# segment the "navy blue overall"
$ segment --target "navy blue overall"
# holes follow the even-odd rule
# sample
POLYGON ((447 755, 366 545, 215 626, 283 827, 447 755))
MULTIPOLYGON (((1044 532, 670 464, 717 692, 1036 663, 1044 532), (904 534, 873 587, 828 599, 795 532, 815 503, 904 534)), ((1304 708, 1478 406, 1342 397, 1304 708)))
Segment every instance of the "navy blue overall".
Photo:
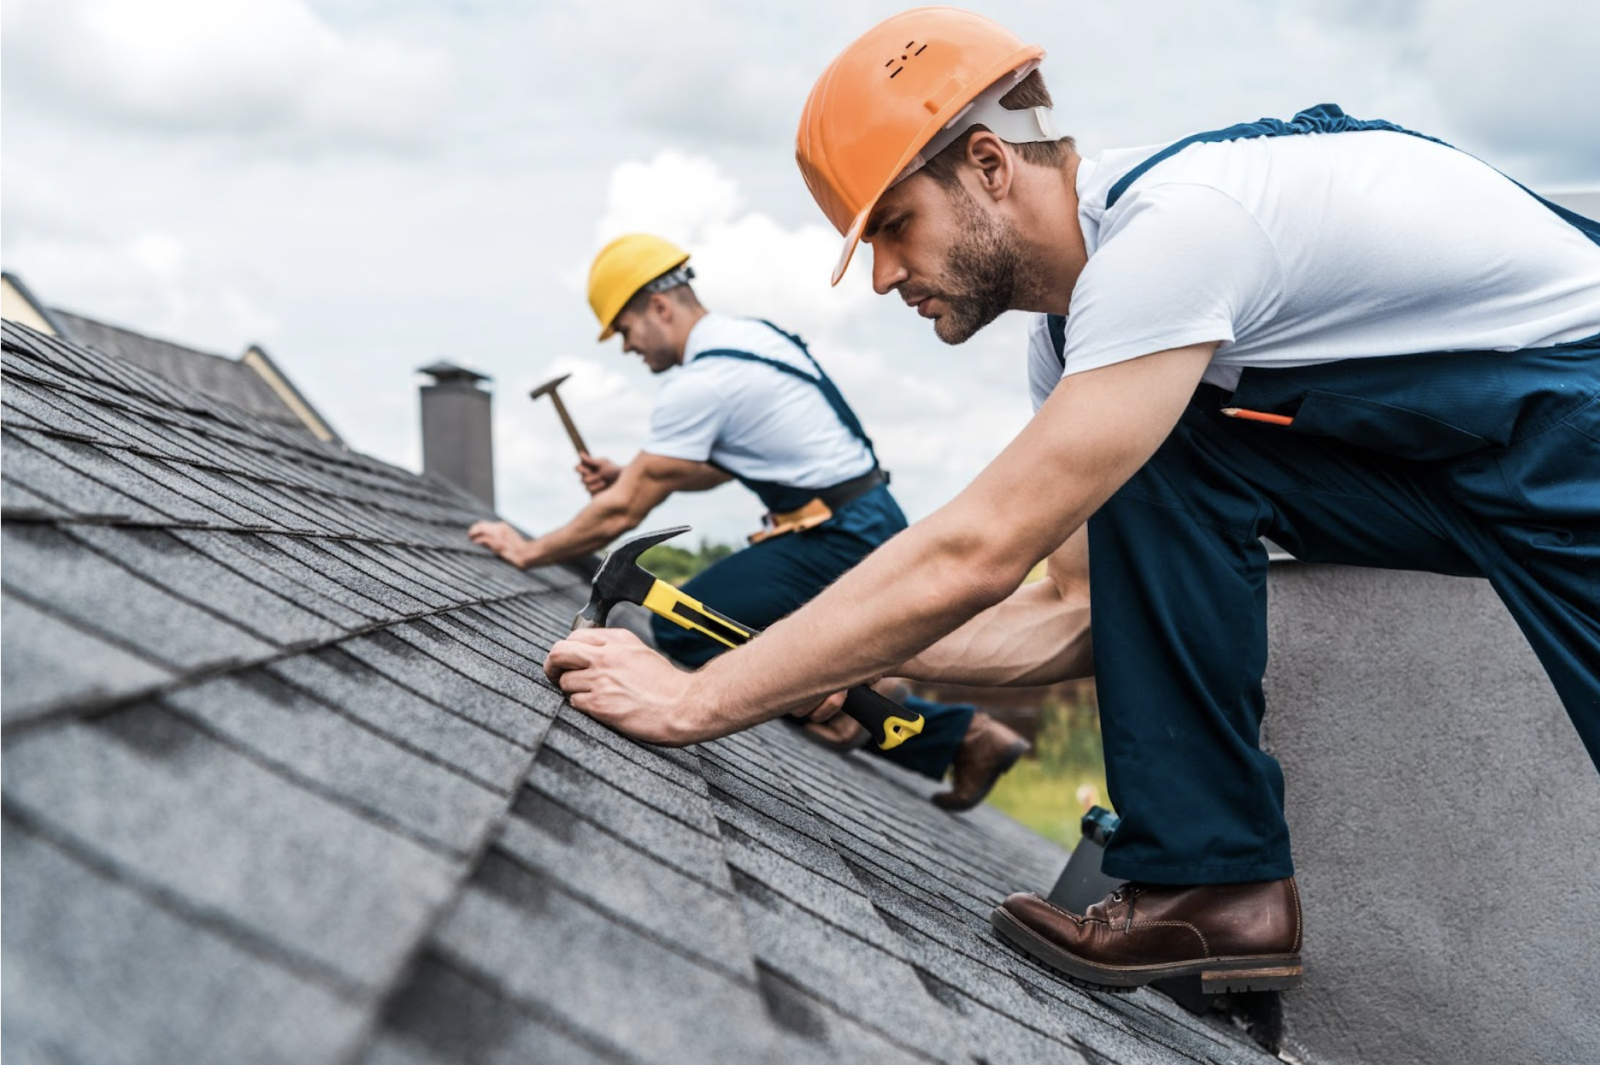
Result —
MULTIPOLYGON (((885 483, 836 509, 833 518, 811 529, 779 536, 745 547, 686 582, 683 590, 725 615, 763 629, 805 604, 883 542, 906 527, 907 521, 885 483)), ((923 733, 889 751, 876 751, 888 760, 934 779, 943 778, 970 724, 975 708, 964 705, 950 706, 918 700, 916 707, 926 718, 923 733)), ((800 339, 767 322, 768 326, 794 343, 815 371, 815 377, 789 364, 741 350, 716 349, 700 352, 695 359, 722 357, 760 363, 816 386, 842 423, 877 460, 872 443, 843 396, 800 339)), ((659 649, 682 664, 698 667, 726 649, 698 634, 657 617, 651 620, 659 649)), ((733 475, 759 497, 770 513, 794 511, 817 496, 817 491, 733 475)))
MULTIPOLYGON (((1302 560, 1486 577, 1504 601, 1546 669, 1592 758, 1600 765, 1600 339, 1599 335, 1581 341, 1514 352, 1453 352, 1356 359, 1292 369, 1245 369, 1234 393, 1202 384, 1165 444, 1089 521, 1092 625, 1110 798, 1123 818, 1103 860, 1104 872, 1118 878, 1173 884, 1258 881, 1293 874, 1280 767, 1258 747, 1267 659, 1265 535, 1302 560), (1293 416, 1287 429, 1224 417, 1223 405, 1293 416)), ((1192 142, 1397 128, 1387 123, 1355 121, 1327 104, 1284 122, 1268 120, 1181 140, 1130 172, 1108 195, 1113 200, 1144 172, 1192 142)), ((1600 245, 1600 225, 1547 202, 1550 208, 1600 245)))

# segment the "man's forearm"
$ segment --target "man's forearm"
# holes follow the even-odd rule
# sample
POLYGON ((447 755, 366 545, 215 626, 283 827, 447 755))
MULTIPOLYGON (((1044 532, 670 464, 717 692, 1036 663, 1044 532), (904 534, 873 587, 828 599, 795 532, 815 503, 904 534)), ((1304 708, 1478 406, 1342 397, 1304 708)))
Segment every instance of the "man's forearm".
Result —
POLYGON ((1091 675, 1093 666, 1087 595, 1065 595, 1049 580, 1023 586, 1009 598, 990 608, 904 664, 897 672, 907 678, 924 681, 977 686, 1029 686, 1050 684, 1091 675))
POLYGON ((596 552, 636 526, 627 509, 602 498, 602 491, 568 524, 543 536, 530 540, 524 547, 518 564, 525 568, 558 564, 596 552))
POLYGON ((608 486, 594 494, 588 504, 565 526, 522 544, 506 556, 523 568, 556 564, 601 550, 620 536, 636 528, 653 509, 676 491, 701 491, 725 482, 730 475, 703 462, 677 459, 641 452, 608 486))
POLYGON ((1043 580, 1022 586, 1009 597, 911 659, 901 670, 913 679, 984 686, 1026 686, 1048 684, 1092 675, 1093 667, 1089 593, 1089 560, 1086 529, 1078 530, 1050 555, 1043 580))

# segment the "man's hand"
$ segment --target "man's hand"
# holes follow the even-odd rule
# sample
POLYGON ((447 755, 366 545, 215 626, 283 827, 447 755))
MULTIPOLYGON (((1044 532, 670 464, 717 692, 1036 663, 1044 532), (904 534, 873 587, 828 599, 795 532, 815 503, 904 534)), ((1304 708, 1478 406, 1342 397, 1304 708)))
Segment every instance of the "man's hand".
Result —
POLYGON ((515 531, 511 526, 504 522, 479 521, 473 524, 468 531, 469 539, 474 543, 487 547, 505 560, 520 567, 525 565, 525 548, 530 542, 515 531))
POLYGON ((592 496, 612 486, 621 474, 622 467, 603 457, 593 456, 585 452, 580 454, 580 459, 575 469, 582 481, 584 487, 592 496))
POLYGON ((576 631, 553 646, 544 663, 545 673, 567 694, 573 707, 627 736, 663 746, 683 746, 722 734, 699 723, 699 703, 692 697, 693 675, 679 670, 664 657, 645 646, 633 633, 623 629, 595 628, 576 631))
POLYGON ((816 722, 826 722, 840 713, 849 691, 840 691, 829 696, 815 706, 808 709, 803 707, 790 712, 792 716, 816 722))

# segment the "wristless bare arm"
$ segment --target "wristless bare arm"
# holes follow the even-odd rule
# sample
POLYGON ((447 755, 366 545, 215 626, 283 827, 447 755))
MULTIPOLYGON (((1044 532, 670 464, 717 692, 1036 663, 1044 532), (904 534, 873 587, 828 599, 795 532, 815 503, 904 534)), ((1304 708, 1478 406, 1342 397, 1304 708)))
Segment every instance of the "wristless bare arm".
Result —
POLYGON ((469 529, 469 538, 490 548, 511 562, 524 568, 557 564, 600 550, 641 523, 653 509, 676 491, 703 491, 729 481, 731 475, 706 463, 673 458, 642 452, 629 463, 610 486, 594 494, 587 505, 566 525, 532 540, 525 539, 503 522, 480 522, 469 529))
POLYGON ((1013 686, 1046 685, 1093 674, 1086 529, 1081 528, 1048 558, 1045 579, 1021 586, 1006 599, 984 611, 900 667, 896 672, 909 679, 979 686, 1013 686))

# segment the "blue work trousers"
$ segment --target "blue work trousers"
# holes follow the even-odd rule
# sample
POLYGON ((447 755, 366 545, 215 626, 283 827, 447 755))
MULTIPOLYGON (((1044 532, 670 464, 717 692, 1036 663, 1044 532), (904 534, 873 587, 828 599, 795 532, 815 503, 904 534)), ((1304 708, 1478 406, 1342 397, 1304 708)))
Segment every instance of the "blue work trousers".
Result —
POLYGON ((1110 796, 1122 818, 1102 865, 1112 877, 1171 884, 1242 882, 1286 877, 1293 872, 1280 766, 1258 748, 1267 652, 1265 535, 1302 560, 1485 577, 1499 593, 1545 668, 1592 758, 1600 765, 1600 336, 1585 341, 1517 352, 1458 352, 1343 361, 1305 368, 1246 371, 1233 394, 1202 385, 1166 443, 1089 521, 1094 650, 1110 796), (1219 413, 1224 406, 1293 416, 1289 428, 1233 419, 1219 413))
MULTIPOLYGON (((683 590, 724 615, 756 628, 766 628, 816 596, 879 545, 906 527, 906 519, 886 486, 880 486, 839 509, 831 520, 813 529, 787 534, 745 547, 703 571, 684 585, 683 590)), ((917 707, 925 716, 924 732, 889 751, 869 749, 892 762, 936 780, 944 777, 975 713, 972 706, 939 704, 919 700, 917 707)), ((699 667, 727 648, 699 634, 657 616, 651 620, 659 649, 684 665, 699 667)))

